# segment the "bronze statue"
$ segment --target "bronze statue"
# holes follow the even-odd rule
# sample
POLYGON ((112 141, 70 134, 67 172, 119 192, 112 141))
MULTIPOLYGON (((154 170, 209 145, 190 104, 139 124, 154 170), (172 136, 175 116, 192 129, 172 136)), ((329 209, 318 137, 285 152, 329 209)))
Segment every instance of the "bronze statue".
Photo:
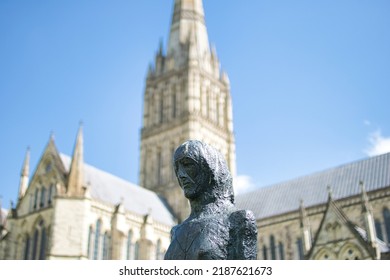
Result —
POLYGON ((234 203, 234 195, 231 175, 224 158, 216 149, 200 141, 190 140, 179 146, 174 155, 174 167, 177 178, 185 196, 190 201, 191 211, 190 216, 182 223, 172 228, 171 235, 171 243, 165 255, 165 260, 227 260, 239 259, 246 260, 256 259, 257 247, 257 229, 254 216, 250 211, 236 209, 234 203))

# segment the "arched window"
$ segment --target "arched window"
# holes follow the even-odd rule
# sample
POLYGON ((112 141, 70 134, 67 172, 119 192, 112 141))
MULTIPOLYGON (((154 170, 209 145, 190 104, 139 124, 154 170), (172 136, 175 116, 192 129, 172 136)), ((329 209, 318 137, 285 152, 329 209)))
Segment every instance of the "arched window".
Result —
POLYGON ((42 187, 41 190, 40 204, 40 208, 41 208, 45 207, 46 193, 46 188, 44 187, 42 187))
POLYGON ((177 103, 176 98, 176 93, 173 93, 172 96, 172 118, 176 118, 177 114, 176 101, 177 103))
POLYGON ((100 244, 101 226, 101 220, 98 220, 96 223, 95 235, 94 240, 94 250, 93 259, 96 260, 100 259, 100 255, 99 252, 100 248, 100 244))
POLYGON ((285 259, 284 246, 282 242, 279 242, 279 246, 278 244, 279 250, 279 258, 280 260, 284 260, 285 259))
POLYGON ((127 242, 126 259, 129 260, 134 259, 134 251, 133 253, 134 247, 132 242, 133 236, 133 232, 130 230, 128 233, 127 242))
POLYGON ((139 242, 138 240, 135 244, 134 249, 134 258, 135 260, 139 260, 140 256, 139 255, 139 242))
POLYGON ((55 188, 54 184, 51 184, 49 188, 48 199, 48 205, 51 205, 55 194, 55 188))
POLYGON ((41 230, 41 235, 40 248, 39 259, 42 260, 46 259, 46 230, 47 229, 43 228, 41 230))
POLYGON ((381 223, 379 220, 375 219, 375 228, 377 237, 381 240, 383 240, 382 224, 381 223))
POLYGON ((157 182, 159 185, 163 183, 162 176, 162 170, 161 170, 163 167, 162 157, 162 153, 160 150, 157 154, 157 165, 158 163, 157 170, 157 182))
POLYGON ((88 240, 87 255, 89 259, 92 259, 93 257, 93 249, 92 251, 93 245, 93 227, 91 226, 89 227, 88 236, 88 240))
POLYGON ((268 258, 268 250, 265 244, 263 247, 263 260, 267 260, 268 258))
POLYGON ((362 259, 363 255, 360 248, 358 247, 354 244, 348 244, 347 242, 347 244, 343 246, 344 247, 340 249, 340 253, 339 254, 338 259, 345 260, 357 260, 362 259))
POLYGON ((390 244, 390 212, 388 208, 385 208, 383 211, 383 215, 385 228, 386 232, 387 243, 390 244))
POLYGON ((30 239, 29 235, 26 235, 25 243, 24 256, 24 260, 28 260, 30 256, 30 239))
POLYGON ((45 228, 45 225, 44 220, 40 220, 35 227, 34 230, 32 241, 32 248, 31 259, 34 260, 41 259, 45 259, 46 257, 47 232, 45 228))
POLYGON ((159 110, 159 122, 160 124, 164 122, 164 100, 162 96, 160 97, 159 110))
POLYGON ((33 209, 36 210, 38 206, 38 198, 39 190, 37 189, 35 190, 34 201, 34 205, 33 209))
POLYGON ((270 238, 270 244, 271 256, 271 260, 276 260, 276 252, 275 239, 273 235, 271 235, 270 238))
POLYGON ((108 232, 105 232, 103 239, 103 249, 102 256, 103 260, 108 260, 109 258, 109 250, 110 236, 108 232))
POLYGON ((38 229, 35 229, 33 236, 32 252, 32 256, 31 259, 35 260, 37 257, 38 242, 39 238, 39 233, 38 229))

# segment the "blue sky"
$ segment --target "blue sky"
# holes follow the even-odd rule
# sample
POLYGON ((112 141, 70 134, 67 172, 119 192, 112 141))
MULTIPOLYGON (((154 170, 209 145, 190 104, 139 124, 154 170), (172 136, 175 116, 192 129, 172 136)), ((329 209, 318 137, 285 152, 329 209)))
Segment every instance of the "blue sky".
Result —
MULTIPOLYGON (((238 178, 241 188, 261 187, 353 161, 390 150, 390 120, 389 116, 390 90, 390 2, 385 0, 362 1, 358 0, 298 1, 283 0, 269 1, 262 0, 226 1, 204 0, 204 5, 210 42, 214 43, 223 68, 229 74, 234 108, 238 178)), ((160 40, 167 42, 173 0, 113 1, 24 1, 2 0, 0 5, 0 194, 3 198, 3 207, 9 207, 9 200, 17 197, 20 171, 27 146, 31 146, 31 168, 33 172, 51 133, 54 132, 56 145, 62 153, 71 154, 80 119, 84 124, 85 162, 136 183, 138 176, 139 145, 144 84, 148 64, 152 61, 160 40)))

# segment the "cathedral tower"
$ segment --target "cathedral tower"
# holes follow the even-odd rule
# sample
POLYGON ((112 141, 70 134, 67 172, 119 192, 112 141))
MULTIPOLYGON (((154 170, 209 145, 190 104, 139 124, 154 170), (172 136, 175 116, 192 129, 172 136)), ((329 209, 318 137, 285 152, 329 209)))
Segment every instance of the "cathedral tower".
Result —
POLYGON ((227 74, 221 70, 220 65, 215 49, 210 49, 204 15, 202 0, 175 0, 169 38, 166 53, 161 42, 153 64, 150 65, 146 80, 144 99, 143 125, 141 133, 141 144, 139 184, 164 196, 180 221, 188 215, 189 206, 177 182, 172 165, 172 158, 174 150, 183 142, 189 139, 201 140, 217 148, 224 155, 233 176, 235 175, 235 143, 233 131, 232 108, 229 80, 227 74))

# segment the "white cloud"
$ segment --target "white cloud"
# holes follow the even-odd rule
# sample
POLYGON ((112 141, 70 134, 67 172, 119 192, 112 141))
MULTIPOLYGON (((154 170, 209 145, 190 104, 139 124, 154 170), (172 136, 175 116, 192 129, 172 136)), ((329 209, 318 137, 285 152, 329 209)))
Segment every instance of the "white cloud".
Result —
POLYGON ((369 126, 371 125, 371 122, 368 120, 364 120, 364 125, 369 126))
POLYGON ((369 138, 370 146, 365 152, 368 156, 374 156, 390 152, 390 137, 383 137, 380 130, 370 134, 369 138))
POLYGON ((233 184, 235 195, 244 193, 254 189, 256 187, 251 177, 247 175, 237 175, 237 176, 233 178, 233 184))

